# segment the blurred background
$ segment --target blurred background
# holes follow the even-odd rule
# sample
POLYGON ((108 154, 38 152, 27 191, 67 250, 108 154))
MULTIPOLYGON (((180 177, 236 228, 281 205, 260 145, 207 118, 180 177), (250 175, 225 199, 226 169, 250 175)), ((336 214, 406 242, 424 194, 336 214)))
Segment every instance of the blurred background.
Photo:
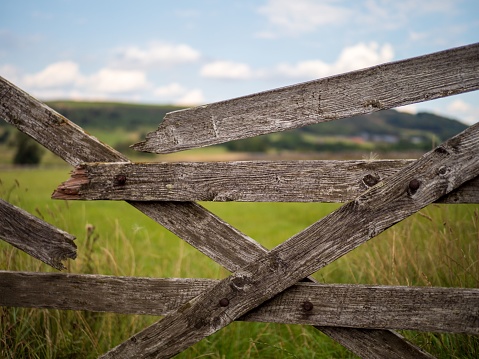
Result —
MULTIPOLYGON (((372 66, 382 63, 400 60, 477 42, 479 37, 479 2, 472 0, 397 1, 377 0, 346 1, 280 0, 250 1, 200 1, 162 2, 145 0, 133 3, 124 1, 86 1, 54 0, 41 2, 4 0, 0 6, 0 75, 47 104, 100 139, 135 160, 202 160, 251 159, 251 154, 283 159, 324 158, 415 158, 479 120, 479 92, 473 92, 358 117, 240 141, 193 151, 193 158, 186 152, 165 156, 148 156, 128 148, 157 127, 166 113, 187 107, 223 100, 372 66)), ((60 164, 55 156, 45 156, 12 128, 0 121, 0 164, 60 164)))
MULTIPOLYGON (((399 1, 377 0, 343 1, 333 0, 302 0, 222 1, 216 0, 194 1, 162 1, 142 0, 134 3, 120 0, 91 1, 53 0, 39 2, 32 0, 3 0, 0 5, 0 75, 42 100, 102 100, 161 104, 194 105, 218 101, 379 64, 473 43, 479 40, 479 3, 474 0, 407 0, 399 1)), ((437 113, 471 124, 479 118, 479 94, 475 93, 411 106, 405 109, 410 112, 423 111, 437 113)))

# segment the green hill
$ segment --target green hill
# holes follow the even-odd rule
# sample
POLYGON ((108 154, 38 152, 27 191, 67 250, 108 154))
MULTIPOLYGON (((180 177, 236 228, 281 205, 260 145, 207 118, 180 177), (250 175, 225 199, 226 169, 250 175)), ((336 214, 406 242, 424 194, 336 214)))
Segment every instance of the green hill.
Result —
MULTIPOLYGON (((230 142, 223 145, 230 151, 252 152, 281 151, 298 151, 307 152, 330 151, 380 151, 429 150, 433 146, 464 130, 467 126, 458 121, 429 113, 408 114, 394 110, 385 110, 370 114, 323 123, 289 131, 230 142)), ((181 107, 166 105, 156 105, 98 102, 55 101, 46 103, 51 107, 103 141, 123 152, 129 150, 129 145, 143 139, 147 132, 155 130, 167 112, 180 110, 181 107)), ((0 142, 6 142, 9 136, 8 129, 0 129, 0 142)), ((0 120, 0 128, 4 126, 0 120)))
POLYGON ((360 136, 366 133, 373 135, 410 136, 428 136, 435 135, 441 140, 445 140, 467 128, 467 126, 458 121, 429 113, 419 113, 415 115, 394 110, 383 110, 372 114, 353 117, 307 127, 301 130, 308 132, 325 136, 329 135, 360 136))
POLYGON ((163 118, 166 113, 181 109, 181 107, 166 105, 133 104, 125 103, 91 102, 56 101, 54 102, 47 102, 47 105, 54 109, 78 125, 87 129, 96 128, 104 130, 122 128, 128 130, 136 130, 139 128, 156 128, 163 118))

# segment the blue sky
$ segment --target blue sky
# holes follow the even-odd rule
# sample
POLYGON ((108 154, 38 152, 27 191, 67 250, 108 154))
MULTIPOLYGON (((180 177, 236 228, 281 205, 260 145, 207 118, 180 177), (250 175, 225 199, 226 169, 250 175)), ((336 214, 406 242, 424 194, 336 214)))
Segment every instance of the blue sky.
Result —
MULTIPOLYGON (((194 105, 218 101, 353 70, 478 42, 479 38, 479 0, 360 0, 356 1, 326 0, 321 1, 307 0, 176 1, 70 0, 2 0, 0 4, 0 74, 39 99, 107 100, 162 104, 167 103, 194 105)), ((404 110, 433 112, 456 118, 470 124, 479 121, 479 91, 415 105, 404 110)))

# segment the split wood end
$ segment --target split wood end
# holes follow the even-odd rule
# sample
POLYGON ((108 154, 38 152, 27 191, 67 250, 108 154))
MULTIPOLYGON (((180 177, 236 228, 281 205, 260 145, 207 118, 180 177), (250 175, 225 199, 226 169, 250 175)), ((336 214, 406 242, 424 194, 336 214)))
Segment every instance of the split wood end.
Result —
POLYGON ((2 218, 0 225, 0 239, 8 243, 31 256, 59 270, 66 269, 62 262, 68 258, 75 259, 77 255, 76 250, 77 248, 74 242, 74 236, 56 227, 7 202, 0 199, 0 218, 2 218))
POLYGON ((163 121, 160 125, 157 130, 147 133, 144 140, 135 144, 130 146, 133 150, 141 152, 153 153, 160 154, 166 154, 176 152, 181 150, 191 148, 187 145, 184 149, 180 143, 181 141, 177 138, 178 136, 174 127, 169 124, 170 122, 166 116, 163 121))
POLYGON ((143 152, 150 152, 147 145, 147 141, 145 140, 132 145, 129 147, 136 151, 143 152))
POLYGON ((73 200, 80 198, 79 193, 82 187, 83 186, 89 184, 89 180, 86 173, 85 167, 79 166, 72 171, 71 176, 68 180, 59 185, 57 189, 52 193, 52 199, 73 200))
MULTIPOLYGON (((159 154, 168 154, 177 152, 181 151, 185 149, 189 149, 189 147, 185 148, 177 147, 171 147, 167 145, 163 145, 156 140, 151 140, 147 140, 140 142, 130 146, 133 150, 141 152, 159 154)), ((156 135, 156 132, 152 132, 153 135, 156 135)), ((204 147, 202 146, 196 146, 199 147, 204 147)))
POLYGON ((68 259, 76 259, 77 255, 77 246, 73 241, 75 237, 65 232, 62 241, 57 240, 55 244, 55 248, 52 248, 49 253, 50 257, 46 260, 39 258, 39 259, 53 267, 59 270, 67 269, 62 262, 68 259))

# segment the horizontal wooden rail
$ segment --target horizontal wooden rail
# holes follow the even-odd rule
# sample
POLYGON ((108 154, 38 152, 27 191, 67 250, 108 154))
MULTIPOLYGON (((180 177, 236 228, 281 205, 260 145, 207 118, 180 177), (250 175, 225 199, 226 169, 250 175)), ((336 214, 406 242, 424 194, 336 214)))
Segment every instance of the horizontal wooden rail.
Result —
POLYGON ((55 268, 60 270, 65 268, 62 262, 68 258, 76 259, 76 246, 73 241, 75 237, 45 222, 23 210, 0 199, 0 239, 5 241, 32 256, 55 268))
MULTIPOLYGON (((58 187, 51 198, 74 200, 80 199, 93 200, 172 201, 238 201, 261 202, 348 202, 366 190, 399 171, 415 160, 381 160, 379 161, 257 161, 211 162, 157 163, 95 163, 83 164, 75 169, 70 179, 58 187)), ((452 193, 440 199, 440 203, 479 203, 479 177, 465 184, 452 193)))
MULTIPOLYGON (((272 322, 290 324, 306 324, 322 326, 336 326, 375 329, 401 329, 422 331, 479 334, 479 289, 389 286, 341 285, 298 283, 273 299, 239 319, 245 321, 272 322)), ((0 271, 0 306, 81 310, 130 314, 166 315, 177 309, 186 302, 215 286, 219 281, 206 279, 169 279, 42 273, 0 271)))
POLYGON ((439 98, 475 90, 479 88, 479 43, 427 55, 385 64, 357 71, 229 100, 184 110, 168 113, 156 131, 147 134, 145 141, 134 145, 135 150, 158 153, 167 153, 226 142, 233 140, 296 128, 308 125, 372 112, 439 98))

